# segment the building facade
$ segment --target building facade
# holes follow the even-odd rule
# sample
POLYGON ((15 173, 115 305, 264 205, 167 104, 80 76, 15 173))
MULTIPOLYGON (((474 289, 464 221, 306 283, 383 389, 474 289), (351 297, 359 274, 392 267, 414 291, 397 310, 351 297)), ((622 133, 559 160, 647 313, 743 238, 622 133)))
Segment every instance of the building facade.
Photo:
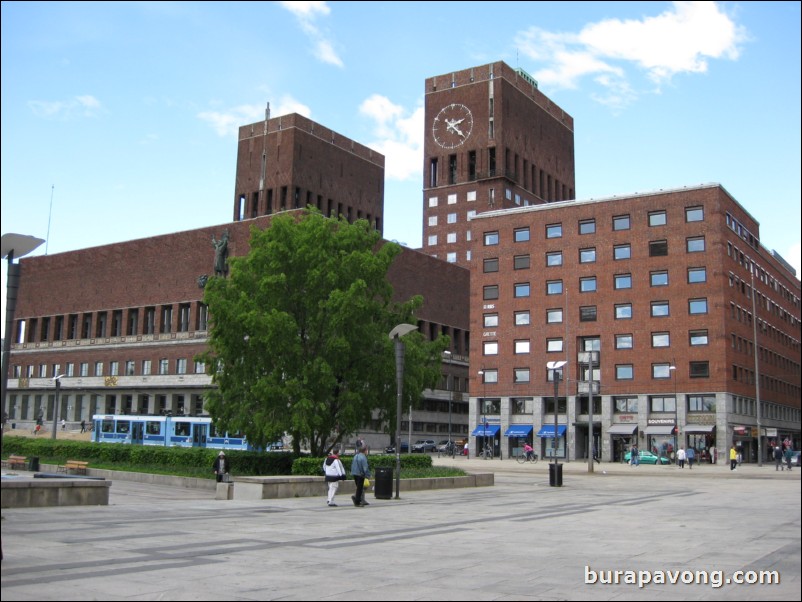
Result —
POLYGON ((472 392, 471 425, 477 450, 484 442, 487 424, 496 450, 513 456, 526 440, 546 456, 550 455, 556 425, 559 458, 585 459, 594 447, 605 460, 620 461, 633 444, 670 458, 678 445, 694 447, 702 460, 714 460, 736 443, 746 461, 757 461, 759 426, 765 455, 768 442, 789 438, 800 444, 800 282, 783 260, 760 244, 759 224, 718 184, 621 197, 554 203, 479 214, 471 222, 474 249, 471 267, 472 392), (567 362, 560 370, 555 416, 554 371, 547 368, 551 361, 567 362), (589 443, 589 424, 593 425, 593 440, 589 443))

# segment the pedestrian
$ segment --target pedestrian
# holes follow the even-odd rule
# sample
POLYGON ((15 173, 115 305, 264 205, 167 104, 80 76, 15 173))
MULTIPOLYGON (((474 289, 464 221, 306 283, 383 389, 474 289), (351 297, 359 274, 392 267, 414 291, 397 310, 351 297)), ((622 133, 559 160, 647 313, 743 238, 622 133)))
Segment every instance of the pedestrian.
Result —
POLYGON ((731 471, 737 470, 736 465, 737 467, 738 455, 735 446, 733 445, 730 450, 729 454, 731 467, 731 471))
POLYGON ((791 446, 787 446, 785 452, 785 458, 787 463, 787 467, 790 472, 792 468, 792 459, 794 454, 792 449, 791 446))
POLYGON ((780 471, 784 470, 783 461, 783 454, 782 450, 779 445, 776 445, 773 450, 773 454, 775 462, 775 470, 780 471))
POLYGON ((62 431, 64 431, 66 427, 66 421, 67 420, 63 419, 61 421, 61 427, 62 431))
POLYGON ((220 451, 213 464, 213 469, 217 483, 224 482, 224 479, 227 480, 230 469, 229 463, 224 452, 225 451, 220 451))
POLYGON ((630 466, 639 466, 639 450, 636 444, 632 446, 630 454, 630 466))
POLYGON ((86 421, 84 420, 82 420, 80 424, 81 426, 81 431, 79 432, 84 433, 86 430, 86 421))
POLYGON ((683 470, 684 466, 686 458, 686 453, 683 447, 680 447, 680 448, 677 453, 677 463, 679 468, 683 470))
POLYGON ((593 459, 596 463, 600 463, 600 460, 598 454, 598 449, 596 445, 594 443, 593 448, 593 459))
POLYGON ((364 485, 365 479, 371 477, 368 461, 366 454, 367 448, 363 443, 352 460, 351 473, 356 485, 356 493, 351 497, 355 507, 363 507, 370 504, 364 500, 364 485))
POLYGON ((325 476, 325 480, 328 485, 327 505, 331 507, 335 507, 338 505, 334 501, 334 497, 339 487, 339 482, 346 479, 346 472, 342 463, 338 455, 340 451, 338 447, 334 447, 328 456, 324 461, 323 468, 325 476))
POLYGON ((692 466, 695 459, 695 451, 693 447, 689 447, 686 451, 686 458, 688 463, 689 469, 692 469, 692 466))

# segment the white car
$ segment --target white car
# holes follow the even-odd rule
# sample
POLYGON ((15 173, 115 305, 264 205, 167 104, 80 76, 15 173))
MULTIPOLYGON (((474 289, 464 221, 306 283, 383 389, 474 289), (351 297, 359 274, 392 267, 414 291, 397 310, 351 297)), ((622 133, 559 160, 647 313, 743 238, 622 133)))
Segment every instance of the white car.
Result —
POLYGON ((413 444, 412 449, 412 453, 421 453, 432 452, 436 450, 436 443, 432 440, 418 440, 413 444))

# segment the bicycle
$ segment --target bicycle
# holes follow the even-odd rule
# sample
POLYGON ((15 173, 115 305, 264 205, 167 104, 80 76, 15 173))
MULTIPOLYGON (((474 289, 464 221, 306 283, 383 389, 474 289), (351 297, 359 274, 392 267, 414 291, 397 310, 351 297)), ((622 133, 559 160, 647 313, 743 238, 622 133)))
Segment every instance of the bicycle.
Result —
POLYGON ((492 448, 490 445, 485 445, 483 449, 481 450, 480 451, 477 457, 480 457, 486 459, 491 459, 495 456, 494 455, 492 448))
POLYGON ((537 454, 534 451, 529 453, 522 453, 518 455, 517 459, 518 463, 523 464, 529 462, 533 463, 537 463, 539 458, 537 454))
POLYGON ((454 444, 450 443, 443 448, 438 451, 438 457, 444 456, 453 458, 455 456, 456 448, 454 444))

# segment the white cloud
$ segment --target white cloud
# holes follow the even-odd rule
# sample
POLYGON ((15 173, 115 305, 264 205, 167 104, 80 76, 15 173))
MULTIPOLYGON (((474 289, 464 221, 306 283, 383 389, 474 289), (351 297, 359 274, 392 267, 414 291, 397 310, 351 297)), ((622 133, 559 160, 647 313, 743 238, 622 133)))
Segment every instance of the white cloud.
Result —
MULTIPOLYGON (((219 136, 237 135, 240 126, 264 120, 265 116, 265 105, 252 105, 242 105, 223 111, 205 111, 198 114, 198 118, 210 124, 219 136)), ((298 113, 307 117, 311 116, 311 109, 290 96, 283 96, 276 105, 271 105, 271 118, 292 113, 298 113)))
POLYGON ((103 108, 99 100, 90 95, 80 95, 66 101, 43 101, 33 100, 28 102, 28 106, 37 117, 49 118, 69 119, 77 116, 88 117, 94 117, 103 112, 103 108))
POLYGON ((387 178, 401 181, 419 177, 423 156, 424 108, 419 107, 410 113, 407 109, 394 103, 384 96, 374 94, 363 102, 359 108, 360 113, 374 122, 373 140, 366 145, 385 155, 385 174, 387 178))
POLYGON ((293 14, 298 20, 302 30, 313 44, 313 55, 322 62, 340 67, 344 65, 328 36, 321 31, 314 22, 320 16, 327 17, 331 12, 327 2, 312 1, 306 2, 285 1, 278 3, 293 14))
POLYGON ((590 77, 603 91, 593 95, 598 101, 613 106, 623 106, 636 98, 637 94, 630 83, 626 68, 633 65, 642 70, 653 83, 659 85, 680 73, 704 73, 708 68, 708 62, 712 59, 736 60, 741 52, 739 47, 747 38, 745 30, 730 19, 715 2, 673 2, 672 8, 655 17, 646 17, 640 20, 609 19, 586 25, 579 33, 555 33, 534 26, 516 35, 516 41, 522 53, 538 63, 546 64, 533 74, 542 85, 558 88, 577 88, 583 78, 590 77))

